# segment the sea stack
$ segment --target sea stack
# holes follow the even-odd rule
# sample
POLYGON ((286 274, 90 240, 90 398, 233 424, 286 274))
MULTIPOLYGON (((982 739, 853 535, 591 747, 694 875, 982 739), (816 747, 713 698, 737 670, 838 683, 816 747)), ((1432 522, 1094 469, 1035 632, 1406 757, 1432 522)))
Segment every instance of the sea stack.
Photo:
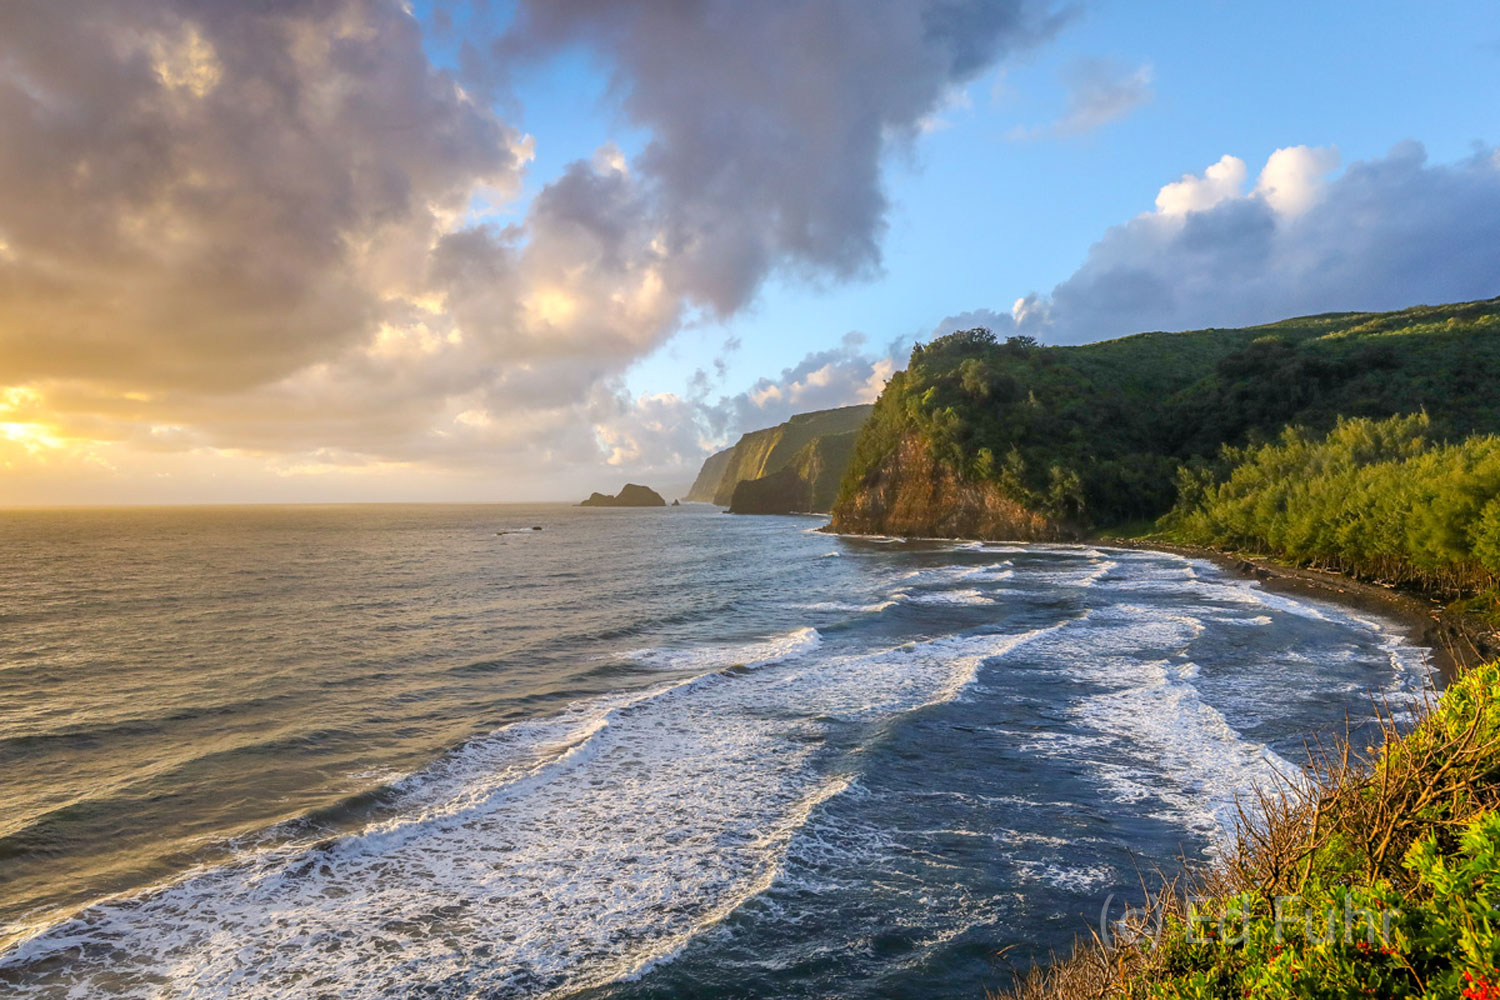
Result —
POLYGON ((663 497, 648 487, 636 484, 626 484, 617 495, 608 495, 596 492, 592 493, 590 497, 577 505, 586 507, 665 507, 666 503, 663 497))

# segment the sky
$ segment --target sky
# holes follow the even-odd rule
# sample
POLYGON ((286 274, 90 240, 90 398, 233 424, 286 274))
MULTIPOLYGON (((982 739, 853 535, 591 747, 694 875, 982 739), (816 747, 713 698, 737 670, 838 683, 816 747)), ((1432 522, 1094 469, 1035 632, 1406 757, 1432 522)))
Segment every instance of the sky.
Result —
POLYGON ((1492 2, 1264 4, 1011 0, 680 0, 262 0, 20 0, 0 13, 0 505, 259 502, 571 500, 633 480, 679 496, 707 454, 795 412, 872 400, 918 341, 970 325, 1072 345, 1148 330, 1248 325, 1316 311, 1381 309, 1500 296, 1500 11, 1492 2))

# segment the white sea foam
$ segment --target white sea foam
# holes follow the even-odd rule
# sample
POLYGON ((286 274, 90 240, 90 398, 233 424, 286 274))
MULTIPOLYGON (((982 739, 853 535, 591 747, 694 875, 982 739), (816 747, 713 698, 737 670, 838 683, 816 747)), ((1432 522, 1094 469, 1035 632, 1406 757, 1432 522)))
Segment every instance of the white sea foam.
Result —
POLYGON ((899 574, 898 578, 904 586, 920 586, 939 587, 961 582, 990 580, 999 581, 1007 579, 1014 575, 1013 563, 1007 561, 998 563, 948 565, 909 570, 899 574))
POLYGON ((899 604, 908 598, 908 594, 898 591, 889 595, 887 599, 866 604, 858 604, 847 602, 827 601, 804 605, 807 610, 824 611, 835 611, 853 613, 877 613, 899 604))
POLYGON ((994 600, 976 589, 965 589, 963 590, 954 590, 936 591, 917 595, 910 598, 911 603, 933 605, 984 605, 995 604, 994 600))
POLYGON ((1435 670, 1431 649, 1411 644, 1401 629, 1392 623, 1352 613, 1347 617, 1373 632, 1392 669, 1391 679, 1380 692, 1381 701, 1395 707, 1404 715, 1432 696, 1435 670))
POLYGON ((1003 562, 962 568, 957 575, 959 579, 967 580, 1000 581, 1012 578, 1014 574, 1013 563, 1007 560, 1003 562))
MULTIPOLYGON (((954 637, 814 662, 785 654, 810 648, 809 629, 767 644, 777 668, 700 676, 650 691, 583 702, 558 717, 510 726, 401 783, 406 801, 395 818, 317 849, 273 849, 206 871, 133 901, 102 905, 15 948, 0 963, 9 970, 68 951, 68 987, 21 987, 18 997, 98 993, 107 977, 113 996, 279 998, 294 992, 341 998, 394 996, 432 988, 437 994, 504 996, 576 988, 633 975, 675 953, 688 939, 776 880, 788 842, 819 804, 845 786, 812 766, 821 730, 832 722, 880 719, 958 697, 986 657, 1004 654, 1032 635, 954 637)), ((722 650, 690 657, 694 665, 723 662, 722 650)))
POLYGON ((1046 636, 1032 654, 1099 689, 1075 702, 1068 713, 1075 724, 1066 730, 1047 730, 1029 734, 1025 742, 1034 752, 1080 760, 1118 803, 1155 804, 1161 818, 1183 824, 1211 838, 1222 839, 1234 828, 1237 797, 1254 786, 1295 777, 1300 772, 1267 746, 1243 736, 1198 691, 1199 668, 1186 654, 1205 627, 1204 620, 1194 615, 1123 603, 1096 607, 1080 627, 1046 636))
POLYGON ((1074 865, 1058 862, 1027 860, 1018 860, 1014 863, 1029 878, 1069 892, 1084 892, 1110 885, 1119 877, 1113 870, 1104 866, 1074 865))
POLYGON ((625 654, 626 658, 638 664, 665 671, 711 671, 735 666, 757 667, 782 661, 805 654, 817 648, 822 638, 815 628, 804 627, 765 640, 732 646, 694 645, 678 647, 660 647, 638 650, 625 654))

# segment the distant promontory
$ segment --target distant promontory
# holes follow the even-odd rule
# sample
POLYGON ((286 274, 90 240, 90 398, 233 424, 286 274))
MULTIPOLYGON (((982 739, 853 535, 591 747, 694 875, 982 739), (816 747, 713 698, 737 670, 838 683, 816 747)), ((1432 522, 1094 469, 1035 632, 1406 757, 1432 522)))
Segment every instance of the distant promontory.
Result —
POLYGON ((577 506, 585 507, 663 507, 667 505, 663 497, 648 487, 636 484, 626 484, 617 495, 608 495, 595 492, 577 506))
POLYGON ((831 509, 844 473, 851 461, 856 436, 873 409, 868 403, 795 415, 781 425, 745 433, 735 445, 708 458, 686 498, 730 507, 732 513, 783 514, 793 512, 826 512, 831 509))

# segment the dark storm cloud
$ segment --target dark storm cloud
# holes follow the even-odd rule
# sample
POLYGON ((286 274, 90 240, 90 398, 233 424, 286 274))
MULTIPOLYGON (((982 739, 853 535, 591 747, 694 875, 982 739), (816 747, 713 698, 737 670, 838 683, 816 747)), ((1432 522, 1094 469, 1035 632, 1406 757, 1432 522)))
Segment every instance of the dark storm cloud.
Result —
POLYGON ((718 0, 660 3, 649 0, 524 0, 515 26, 496 46, 502 60, 543 57, 569 44, 588 44, 609 60, 626 111, 634 123, 649 130, 651 139, 635 168, 650 184, 662 226, 672 287, 726 315, 747 303, 767 275, 778 268, 846 279, 878 270, 888 205, 881 183, 882 156, 892 145, 908 141, 949 89, 964 84, 1007 49, 1034 41, 1055 29, 1059 19, 1046 5, 1017 0, 840 0, 752 3, 718 0))
POLYGON ((0 365, 11 380, 67 376, 116 381, 138 389, 182 386, 235 388, 284 375, 366 335, 380 310, 380 272, 432 231, 434 210, 453 207, 478 179, 513 185, 521 163, 515 133, 461 96, 451 81, 427 65, 416 24, 393 5, 352 0, 294 3, 201 3, 179 0, 72 5, 22 0, 0 6, 0 241, 0 365))

